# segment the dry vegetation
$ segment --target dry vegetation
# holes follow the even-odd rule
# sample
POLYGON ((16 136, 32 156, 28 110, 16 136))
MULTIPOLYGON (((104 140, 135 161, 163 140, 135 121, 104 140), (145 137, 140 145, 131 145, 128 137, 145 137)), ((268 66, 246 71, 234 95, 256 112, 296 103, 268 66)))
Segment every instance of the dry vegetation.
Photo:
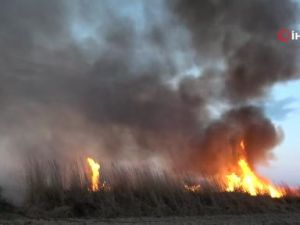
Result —
MULTIPOLYGON (((195 193, 189 192, 184 189, 182 183, 173 180, 164 175, 159 175, 143 171, 127 171, 115 169, 114 173, 109 176, 110 190, 95 192, 88 191, 89 181, 81 166, 78 164, 67 172, 72 175, 68 179, 63 175, 66 172, 54 162, 50 162, 45 170, 45 163, 41 164, 36 162, 31 162, 26 171, 26 199, 23 207, 14 210, 7 202, 1 199, 0 206, 0 211, 6 215, 10 212, 28 218, 36 219, 63 218, 160 218, 171 218, 175 216, 197 218, 194 216, 201 216, 201 218, 220 218, 220 215, 229 215, 225 218, 244 218, 240 215, 259 214, 274 214, 285 213, 288 215, 300 213, 300 198, 288 197, 277 199, 273 199, 267 196, 262 196, 252 197, 243 193, 225 193, 220 191, 215 183, 209 182, 203 184, 201 192, 195 193), (134 180, 129 178, 134 176, 134 180)), ((194 224, 192 219, 189 224, 194 224)))
POLYGON ((166 175, 157 175, 148 171, 124 170, 116 169, 109 176, 110 180, 107 179, 111 186, 109 191, 89 192, 89 180, 84 170, 80 164, 73 165, 71 170, 66 172, 54 162, 49 162, 46 170, 45 163, 41 164, 34 162, 30 162, 26 175, 27 191, 27 196, 24 208, 24 212, 27 216, 36 217, 103 217, 107 218, 120 217, 138 217, 153 216, 157 217, 174 216, 189 216, 221 214, 275 213, 296 212, 300 212, 300 199, 293 197, 287 197, 279 199, 273 199, 267 196, 262 196, 252 197, 246 194, 237 192, 231 193, 221 192, 218 185, 214 182, 207 182, 202 184, 201 192, 195 193, 189 192, 184 189, 182 183, 177 180, 171 179, 166 175), (67 179, 62 174, 70 174, 67 179))

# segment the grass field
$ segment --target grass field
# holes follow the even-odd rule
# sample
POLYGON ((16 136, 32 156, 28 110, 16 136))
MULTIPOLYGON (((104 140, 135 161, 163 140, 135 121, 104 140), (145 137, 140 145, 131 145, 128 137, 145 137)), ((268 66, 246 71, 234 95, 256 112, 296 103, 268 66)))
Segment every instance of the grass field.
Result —
POLYGON ((75 167, 74 173, 67 182, 63 176, 64 172, 56 163, 50 163, 48 169, 41 169, 38 164, 32 164, 26 173, 25 186, 25 200, 22 206, 13 206, 3 198, 0 198, 0 224, 105 224, 206 224, 296 224, 300 224, 300 197, 286 196, 282 198, 272 198, 268 196, 253 196, 240 192, 224 192, 216 182, 207 180, 201 184, 201 190, 197 192, 186 191, 181 180, 172 179, 167 175, 159 175, 144 171, 116 171, 110 177, 110 187, 93 193, 89 188, 89 180, 85 173, 79 173, 80 169, 75 167))

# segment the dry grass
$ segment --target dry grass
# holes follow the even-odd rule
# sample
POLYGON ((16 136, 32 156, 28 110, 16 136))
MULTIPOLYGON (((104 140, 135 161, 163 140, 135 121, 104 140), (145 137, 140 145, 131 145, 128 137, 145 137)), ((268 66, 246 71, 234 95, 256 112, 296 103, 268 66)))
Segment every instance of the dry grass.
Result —
POLYGON ((220 191, 219 187, 216 183, 209 181, 203 183, 201 192, 197 193, 188 192, 183 188, 183 184, 177 180, 171 179, 167 175, 163 174, 158 175, 147 171, 126 170, 114 169, 109 181, 111 187, 111 191, 106 191, 92 192, 88 191, 89 181, 83 168, 80 163, 76 163, 67 169, 63 169, 56 162, 50 162, 41 164, 36 161, 31 161, 28 165, 26 173, 26 182, 27 192, 24 212, 27 216, 41 218, 96 217, 110 218, 119 217, 148 217, 185 216, 226 214, 280 213, 291 212, 299 212, 300 206, 300 199, 296 198, 291 198, 273 199, 267 196, 252 197, 246 194, 240 193, 225 193, 220 191), (62 174, 69 174, 66 177, 62 174))

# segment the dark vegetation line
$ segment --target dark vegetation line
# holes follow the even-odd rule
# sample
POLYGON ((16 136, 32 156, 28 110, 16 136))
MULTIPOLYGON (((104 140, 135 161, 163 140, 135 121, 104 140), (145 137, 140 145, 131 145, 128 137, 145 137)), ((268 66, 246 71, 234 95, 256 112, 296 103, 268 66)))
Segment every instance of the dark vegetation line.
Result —
POLYGON ((67 171, 71 176, 66 176, 67 173, 55 162, 49 162, 48 167, 43 163, 31 162, 26 170, 25 184, 26 190, 26 197, 22 207, 16 208, 0 197, 0 212, 17 212, 29 218, 62 218, 95 217, 99 218, 142 217, 191 216, 206 215, 229 214, 239 214, 300 212, 300 198, 292 197, 287 197, 279 199, 273 199, 267 196, 262 196, 252 197, 246 194, 237 192, 233 193, 227 193, 221 192, 217 184, 209 181, 203 183, 201 192, 197 193, 188 192, 183 187, 181 182, 175 181, 164 175, 159 176, 147 171, 128 171, 116 169, 110 176, 110 180, 106 179, 110 185, 110 190, 105 189, 98 192, 93 192, 89 191, 89 179, 78 164, 67 171))

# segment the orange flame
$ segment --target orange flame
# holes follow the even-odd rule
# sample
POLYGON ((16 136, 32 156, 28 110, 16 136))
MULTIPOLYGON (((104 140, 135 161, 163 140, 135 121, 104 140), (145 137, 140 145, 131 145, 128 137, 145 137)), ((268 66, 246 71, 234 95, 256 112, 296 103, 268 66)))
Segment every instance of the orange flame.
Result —
POLYGON ((88 157, 87 160, 89 167, 90 165, 91 173, 91 188, 90 186, 91 191, 95 192, 100 190, 99 186, 100 180, 100 164, 99 164, 93 160, 94 159, 88 157))
POLYGON ((255 173, 249 166, 245 156, 245 145, 242 140, 240 144, 241 155, 238 161, 238 166, 236 170, 227 176, 226 174, 226 191, 231 192, 238 190, 248 193, 253 196, 261 194, 265 194, 270 196, 273 198, 279 198, 285 195, 284 190, 276 187, 269 182, 265 179, 259 178, 255 173))

